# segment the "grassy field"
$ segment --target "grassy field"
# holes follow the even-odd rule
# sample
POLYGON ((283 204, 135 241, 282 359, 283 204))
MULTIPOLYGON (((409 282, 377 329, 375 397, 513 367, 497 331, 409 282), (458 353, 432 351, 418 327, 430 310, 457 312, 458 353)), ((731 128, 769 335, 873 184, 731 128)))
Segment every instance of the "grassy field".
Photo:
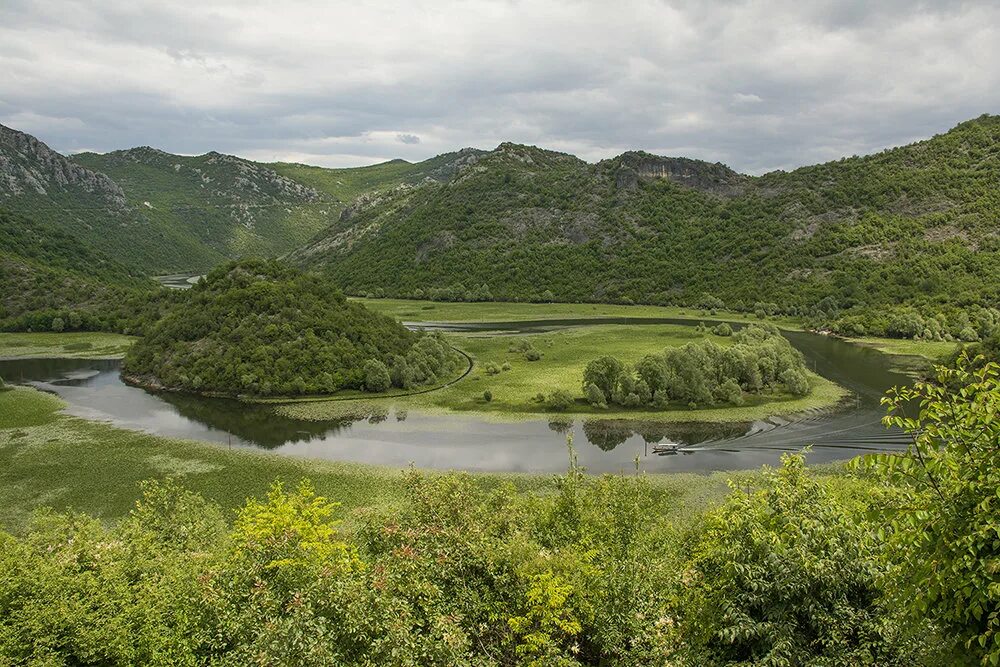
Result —
MULTIPOLYGON (((390 505, 402 499, 403 470, 357 464, 305 460, 258 452, 230 450, 215 445, 164 438, 126 430, 61 414, 62 400, 30 388, 17 388, 0 393, 0 526, 19 533, 35 509, 42 507, 85 512, 110 522, 129 512, 139 495, 140 481, 173 477, 230 511, 242 505, 248 496, 261 497, 276 479, 291 485, 309 478, 320 493, 342 504, 349 531, 357 525, 357 514, 366 508, 390 505)), ((706 475, 678 474, 653 476, 654 483, 676 494, 673 512, 696 510, 725 495, 727 474, 706 475)), ((552 475, 476 475, 487 484, 511 481, 519 491, 547 492, 555 487, 552 475)))
MULTIPOLYGON (((780 394, 749 396, 743 406, 700 409, 680 408, 668 411, 596 409, 582 401, 581 386, 583 369, 590 360, 605 354, 613 355, 628 363, 634 363, 645 355, 683 345, 703 336, 692 327, 680 325, 593 325, 567 328, 551 333, 516 336, 497 334, 447 334, 447 340, 471 355, 476 362, 473 371, 466 379, 440 390, 420 395, 391 399, 398 405, 409 409, 438 412, 453 411, 472 413, 497 420, 526 419, 553 414, 535 396, 561 389, 581 398, 569 413, 598 415, 610 418, 633 418, 666 421, 742 421, 758 419, 777 414, 791 414, 833 405, 846 394, 839 386, 819 376, 812 376, 813 392, 802 399, 780 394), (539 361, 528 361, 524 353, 514 350, 521 341, 527 341, 543 355, 539 361), (509 369, 490 376, 485 370, 490 363, 500 368, 509 365, 509 369), (492 393, 492 401, 486 402, 482 396, 487 389, 492 393)), ((306 419, 323 419, 342 413, 343 406, 330 401, 282 404, 278 409, 285 416, 306 419)), ((709 336, 718 343, 727 346, 729 337, 709 336)))
MULTIPOLYGON (((552 303, 544 304, 500 302, 465 303, 459 302, 439 302, 393 299, 373 299, 356 299, 371 309, 391 316, 403 321, 461 322, 517 321, 569 318, 620 318, 624 317, 665 318, 678 318, 709 321, 758 322, 762 321, 751 314, 720 311, 713 316, 707 311, 685 308, 638 305, 552 303)), ((766 320, 782 328, 797 330, 801 329, 801 323, 789 318, 770 318, 766 320)))
POLYGON ((844 338, 849 342, 874 348, 889 355, 922 357, 928 360, 936 362, 949 355, 962 344, 957 342, 912 340, 908 339, 875 338, 844 338))
POLYGON ((118 358, 123 356, 135 339, 134 337, 107 333, 81 332, 65 332, 61 333, 0 333, 0 358, 31 358, 118 358))

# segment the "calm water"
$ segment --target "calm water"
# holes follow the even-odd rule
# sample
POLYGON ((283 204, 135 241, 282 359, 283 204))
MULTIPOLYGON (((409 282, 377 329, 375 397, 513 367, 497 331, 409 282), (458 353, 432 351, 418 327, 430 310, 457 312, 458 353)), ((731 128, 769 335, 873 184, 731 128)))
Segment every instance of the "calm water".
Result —
MULTIPOLYGON (((577 419, 570 425, 541 420, 501 425, 462 415, 445 416, 396 411, 391 399, 385 399, 385 413, 364 421, 315 423, 281 418, 264 408, 227 400, 148 391, 123 384, 118 375, 119 360, 30 359, 0 361, 0 375, 8 381, 26 383, 57 394, 68 403, 68 413, 165 436, 202 440, 233 448, 265 449, 288 455, 399 466, 473 470, 551 472, 566 469, 565 433, 572 431, 581 463, 594 472, 630 470, 637 455, 647 471, 704 471, 748 468, 776 462, 781 453, 812 444, 811 463, 842 459, 868 451, 905 447, 903 436, 884 430, 879 421, 883 413, 878 400, 886 389, 909 380, 889 367, 888 358, 875 351, 816 334, 786 332, 786 336, 805 356, 811 369, 851 390, 855 397, 840 409, 815 413, 790 423, 780 418, 744 424, 663 424, 577 419), (685 444, 682 454, 655 455, 650 445, 665 439, 685 444)), ((631 318, 624 320, 572 320, 454 325, 411 322, 411 327, 461 331, 500 331, 514 333, 535 333, 590 323, 692 324, 686 320, 631 318)))

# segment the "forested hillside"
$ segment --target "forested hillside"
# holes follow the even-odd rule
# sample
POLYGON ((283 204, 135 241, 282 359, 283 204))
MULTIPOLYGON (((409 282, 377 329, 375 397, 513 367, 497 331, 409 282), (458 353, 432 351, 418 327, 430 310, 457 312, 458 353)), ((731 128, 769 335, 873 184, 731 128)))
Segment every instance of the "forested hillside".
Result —
POLYGON ((68 234, 55 224, 42 222, 0 209, 0 329, 34 330, 38 331, 84 329, 135 330, 137 318, 163 298, 156 290, 154 282, 123 265, 99 249, 68 234))
POLYGON ((401 190, 346 210, 336 225, 290 256, 301 265, 323 267, 350 292, 462 299, 610 301, 696 305, 705 302, 740 309, 818 315, 831 322, 847 314, 903 303, 922 309, 927 317, 941 309, 995 304, 1000 290, 1000 188, 1000 116, 982 116, 926 141, 866 156, 757 177, 742 176, 721 165, 631 152, 596 164, 533 147, 504 144, 460 170, 450 181, 401 190))

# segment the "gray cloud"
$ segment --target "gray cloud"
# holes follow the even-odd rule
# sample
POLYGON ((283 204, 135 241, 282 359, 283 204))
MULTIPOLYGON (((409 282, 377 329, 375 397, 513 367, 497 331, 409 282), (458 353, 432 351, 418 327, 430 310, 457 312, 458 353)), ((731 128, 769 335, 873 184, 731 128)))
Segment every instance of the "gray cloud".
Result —
POLYGON ((284 159, 334 166, 360 165, 397 157, 415 160, 468 145, 489 148, 504 140, 532 143, 597 160, 634 148, 721 161, 743 171, 758 173, 878 150, 946 130, 958 122, 1000 108, 1000 6, 993 2, 825 1, 719 2, 640 0, 624 2, 481 0, 354 3, 114 0, 94 4, 78 0, 6 0, 0 10, 0 122, 31 132, 61 151, 108 150, 146 144, 185 154, 218 150, 266 160, 284 159))

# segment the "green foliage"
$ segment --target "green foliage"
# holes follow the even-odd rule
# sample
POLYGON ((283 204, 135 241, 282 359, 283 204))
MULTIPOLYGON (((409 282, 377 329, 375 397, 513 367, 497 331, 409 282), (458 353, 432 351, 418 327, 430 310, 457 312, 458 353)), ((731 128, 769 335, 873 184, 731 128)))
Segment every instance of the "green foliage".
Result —
POLYGON ((852 665, 911 665, 908 647, 892 634, 899 631, 891 607, 879 589, 880 553, 874 526, 863 522, 855 507, 808 474, 801 455, 784 455, 781 469, 765 473, 758 488, 745 490, 733 483, 733 492, 723 506, 708 515, 692 541, 690 560, 683 574, 684 639, 701 664, 800 665, 811 664, 852 665))
POLYGON ((732 336, 733 332, 732 328, 730 324, 724 322, 719 324, 712 328, 712 333, 718 336, 723 337, 727 337, 732 336))
POLYGON ((572 407, 575 401, 572 395, 567 391, 559 389, 549 394, 547 402, 549 408, 556 411, 564 411, 572 407))
POLYGON ((493 399, 493 395, 491 391, 486 389, 483 393, 483 400, 488 403, 492 401, 493 399))
POLYGON ((281 395, 334 392, 345 387, 385 392, 392 384, 402 387, 433 383, 457 367, 457 355, 438 338, 412 333, 390 318, 370 312, 363 305, 348 301, 326 278, 304 274, 274 262, 247 260, 217 268, 169 310, 128 352, 123 367, 124 374, 137 380, 183 389, 234 394, 281 395))
POLYGON ((899 559, 898 602, 916 618, 931 618, 960 640, 965 650, 984 664, 1000 664, 1000 495, 1000 418, 1000 366, 994 363, 972 363, 964 354, 952 368, 938 366, 936 382, 918 382, 912 387, 894 388, 884 400, 889 411, 883 422, 909 432, 914 440, 906 455, 886 454, 867 456, 860 465, 899 487, 900 493, 885 508, 892 560, 899 559))
POLYGON ((274 486, 261 500, 247 500, 230 525, 223 510, 172 481, 145 484, 141 499, 124 519, 109 525, 79 514, 39 513, 22 536, 0 533, 0 664, 40 664, 553 665, 704 665, 727 664, 948 665, 947 643, 924 621, 905 627, 884 587, 892 590, 891 545, 882 541, 868 514, 891 496, 863 478, 815 476, 802 467, 801 457, 787 457, 782 469, 734 480, 729 498, 701 520, 677 509, 675 492, 640 475, 589 477, 572 458, 569 470, 538 491, 519 490, 510 482, 464 474, 407 473, 399 502, 355 513, 348 530, 337 521, 338 508, 308 485, 274 486))
POLYGON ((366 391, 373 392, 383 392, 388 390, 392 386, 392 381, 388 369, 384 363, 377 359, 367 359, 363 365, 364 381, 364 387, 366 391))
POLYGON ((603 408, 607 408, 607 400, 603 391, 593 382, 588 382, 585 386, 584 391, 584 395, 588 403, 594 407, 603 408))

